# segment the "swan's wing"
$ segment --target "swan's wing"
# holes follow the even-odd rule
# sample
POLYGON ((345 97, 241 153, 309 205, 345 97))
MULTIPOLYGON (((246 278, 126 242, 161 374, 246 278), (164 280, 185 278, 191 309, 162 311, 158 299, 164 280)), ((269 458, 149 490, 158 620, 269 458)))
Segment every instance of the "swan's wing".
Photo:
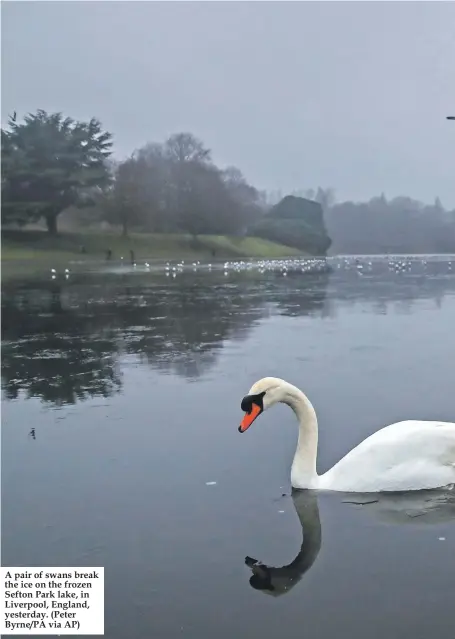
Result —
POLYGON ((329 471, 320 477, 320 488, 359 492, 400 491, 441 487, 455 482, 455 423, 420 421, 406 421, 393 424, 378 431, 367 438, 345 456, 329 471))

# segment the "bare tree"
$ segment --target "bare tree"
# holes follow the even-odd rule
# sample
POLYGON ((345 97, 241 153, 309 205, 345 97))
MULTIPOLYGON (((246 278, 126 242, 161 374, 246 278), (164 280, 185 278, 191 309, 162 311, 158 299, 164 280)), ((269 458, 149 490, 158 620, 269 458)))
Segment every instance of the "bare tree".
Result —
POLYGON ((112 186, 103 192, 98 201, 104 212, 104 218, 113 225, 120 225, 122 229, 122 235, 127 236, 131 227, 136 226, 140 223, 143 218, 144 212, 144 194, 139 180, 137 162, 132 156, 129 159, 117 165, 114 172, 114 180, 112 186))
POLYGON ((181 132, 170 136, 164 145, 164 152, 171 161, 179 163, 190 162, 207 163, 211 163, 211 153, 209 149, 205 148, 202 142, 190 133, 181 132))
POLYGON ((224 183, 229 194, 231 209, 231 225, 234 225, 233 233, 246 233, 247 229, 258 220, 264 208, 258 190, 247 182, 241 171, 237 167, 231 166, 224 170, 222 175, 224 183))
POLYGON ((316 194, 313 199, 320 204, 324 213, 334 204, 335 200, 335 194, 333 188, 326 188, 318 187, 316 194))

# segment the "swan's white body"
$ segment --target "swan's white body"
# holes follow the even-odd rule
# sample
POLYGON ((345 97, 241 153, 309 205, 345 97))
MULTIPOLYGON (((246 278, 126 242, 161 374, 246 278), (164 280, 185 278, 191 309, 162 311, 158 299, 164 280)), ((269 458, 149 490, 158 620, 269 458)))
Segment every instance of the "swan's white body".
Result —
POLYGON ((263 394, 263 410, 279 402, 288 404, 294 411, 299 421, 299 437, 291 471, 291 483, 294 488, 355 492, 407 491, 440 488, 455 484, 455 423, 431 421, 402 421, 385 427, 370 436, 353 449, 327 472, 321 475, 317 474, 316 466, 318 435, 318 425, 315 411, 309 399, 296 387, 278 378, 267 377, 255 383, 251 389, 249 395, 263 394))
MULTIPOLYGON (((385 427, 370 436, 353 449, 327 472, 316 478, 316 488, 352 492, 410 491, 443 487, 455 482, 455 424, 430 421, 401 421, 385 427)), ((298 473, 295 481, 299 483, 298 473)))

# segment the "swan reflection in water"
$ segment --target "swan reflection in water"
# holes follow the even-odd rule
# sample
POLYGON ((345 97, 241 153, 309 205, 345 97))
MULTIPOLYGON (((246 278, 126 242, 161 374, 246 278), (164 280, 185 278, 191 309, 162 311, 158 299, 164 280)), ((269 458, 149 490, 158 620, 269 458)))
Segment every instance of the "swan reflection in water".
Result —
MULTIPOLYGON (((292 499, 302 530, 303 540, 299 552, 292 562, 281 567, 273 567, 247 556, 244 563, 253 571, 249 583, 255 589, 276 597, 287 593, 298 584, 304 575, 314 564, 320 551, 322 542, 322 530, 320 518, 317 491, 307 490, 295 490, 292 494, 292 499)), ((448 489, 416 491, 406 493, 346 494, 331 495, 335 498, 340 498, 344 504, 365 509, 366 513, 380 522, 391 524, 440 524, 455 520, 455 488, 448 489)))

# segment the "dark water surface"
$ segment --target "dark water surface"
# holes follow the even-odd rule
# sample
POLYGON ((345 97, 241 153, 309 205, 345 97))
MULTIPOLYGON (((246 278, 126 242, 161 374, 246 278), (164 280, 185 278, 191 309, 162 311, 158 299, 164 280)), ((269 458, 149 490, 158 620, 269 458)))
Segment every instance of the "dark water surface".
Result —
POLYGON ((292 411, 281 405, 268 412, 244 435, 238 434, 241 398, 259 377, 280 376, 305 390, 318 412, 320 431, 318 470, 322 473, 365 437, 388 423, 410 418, 455 421, 455 278, 443 260, 434 266, 403 274, 382 269, 364 276, 343 266, 331 274, 232 272, 181 273, 174 279, 160 273, 78 274, 67 279, 23 281, 4 285, 2 297, 2 564, 17 566, 105 566, 105 635, 113 639, 247 638, 452 639, 455 635, 455 503, 445 494, 410 494, 374 500, 334 494, 289 494, 290 467, 298 433, 292 411))

